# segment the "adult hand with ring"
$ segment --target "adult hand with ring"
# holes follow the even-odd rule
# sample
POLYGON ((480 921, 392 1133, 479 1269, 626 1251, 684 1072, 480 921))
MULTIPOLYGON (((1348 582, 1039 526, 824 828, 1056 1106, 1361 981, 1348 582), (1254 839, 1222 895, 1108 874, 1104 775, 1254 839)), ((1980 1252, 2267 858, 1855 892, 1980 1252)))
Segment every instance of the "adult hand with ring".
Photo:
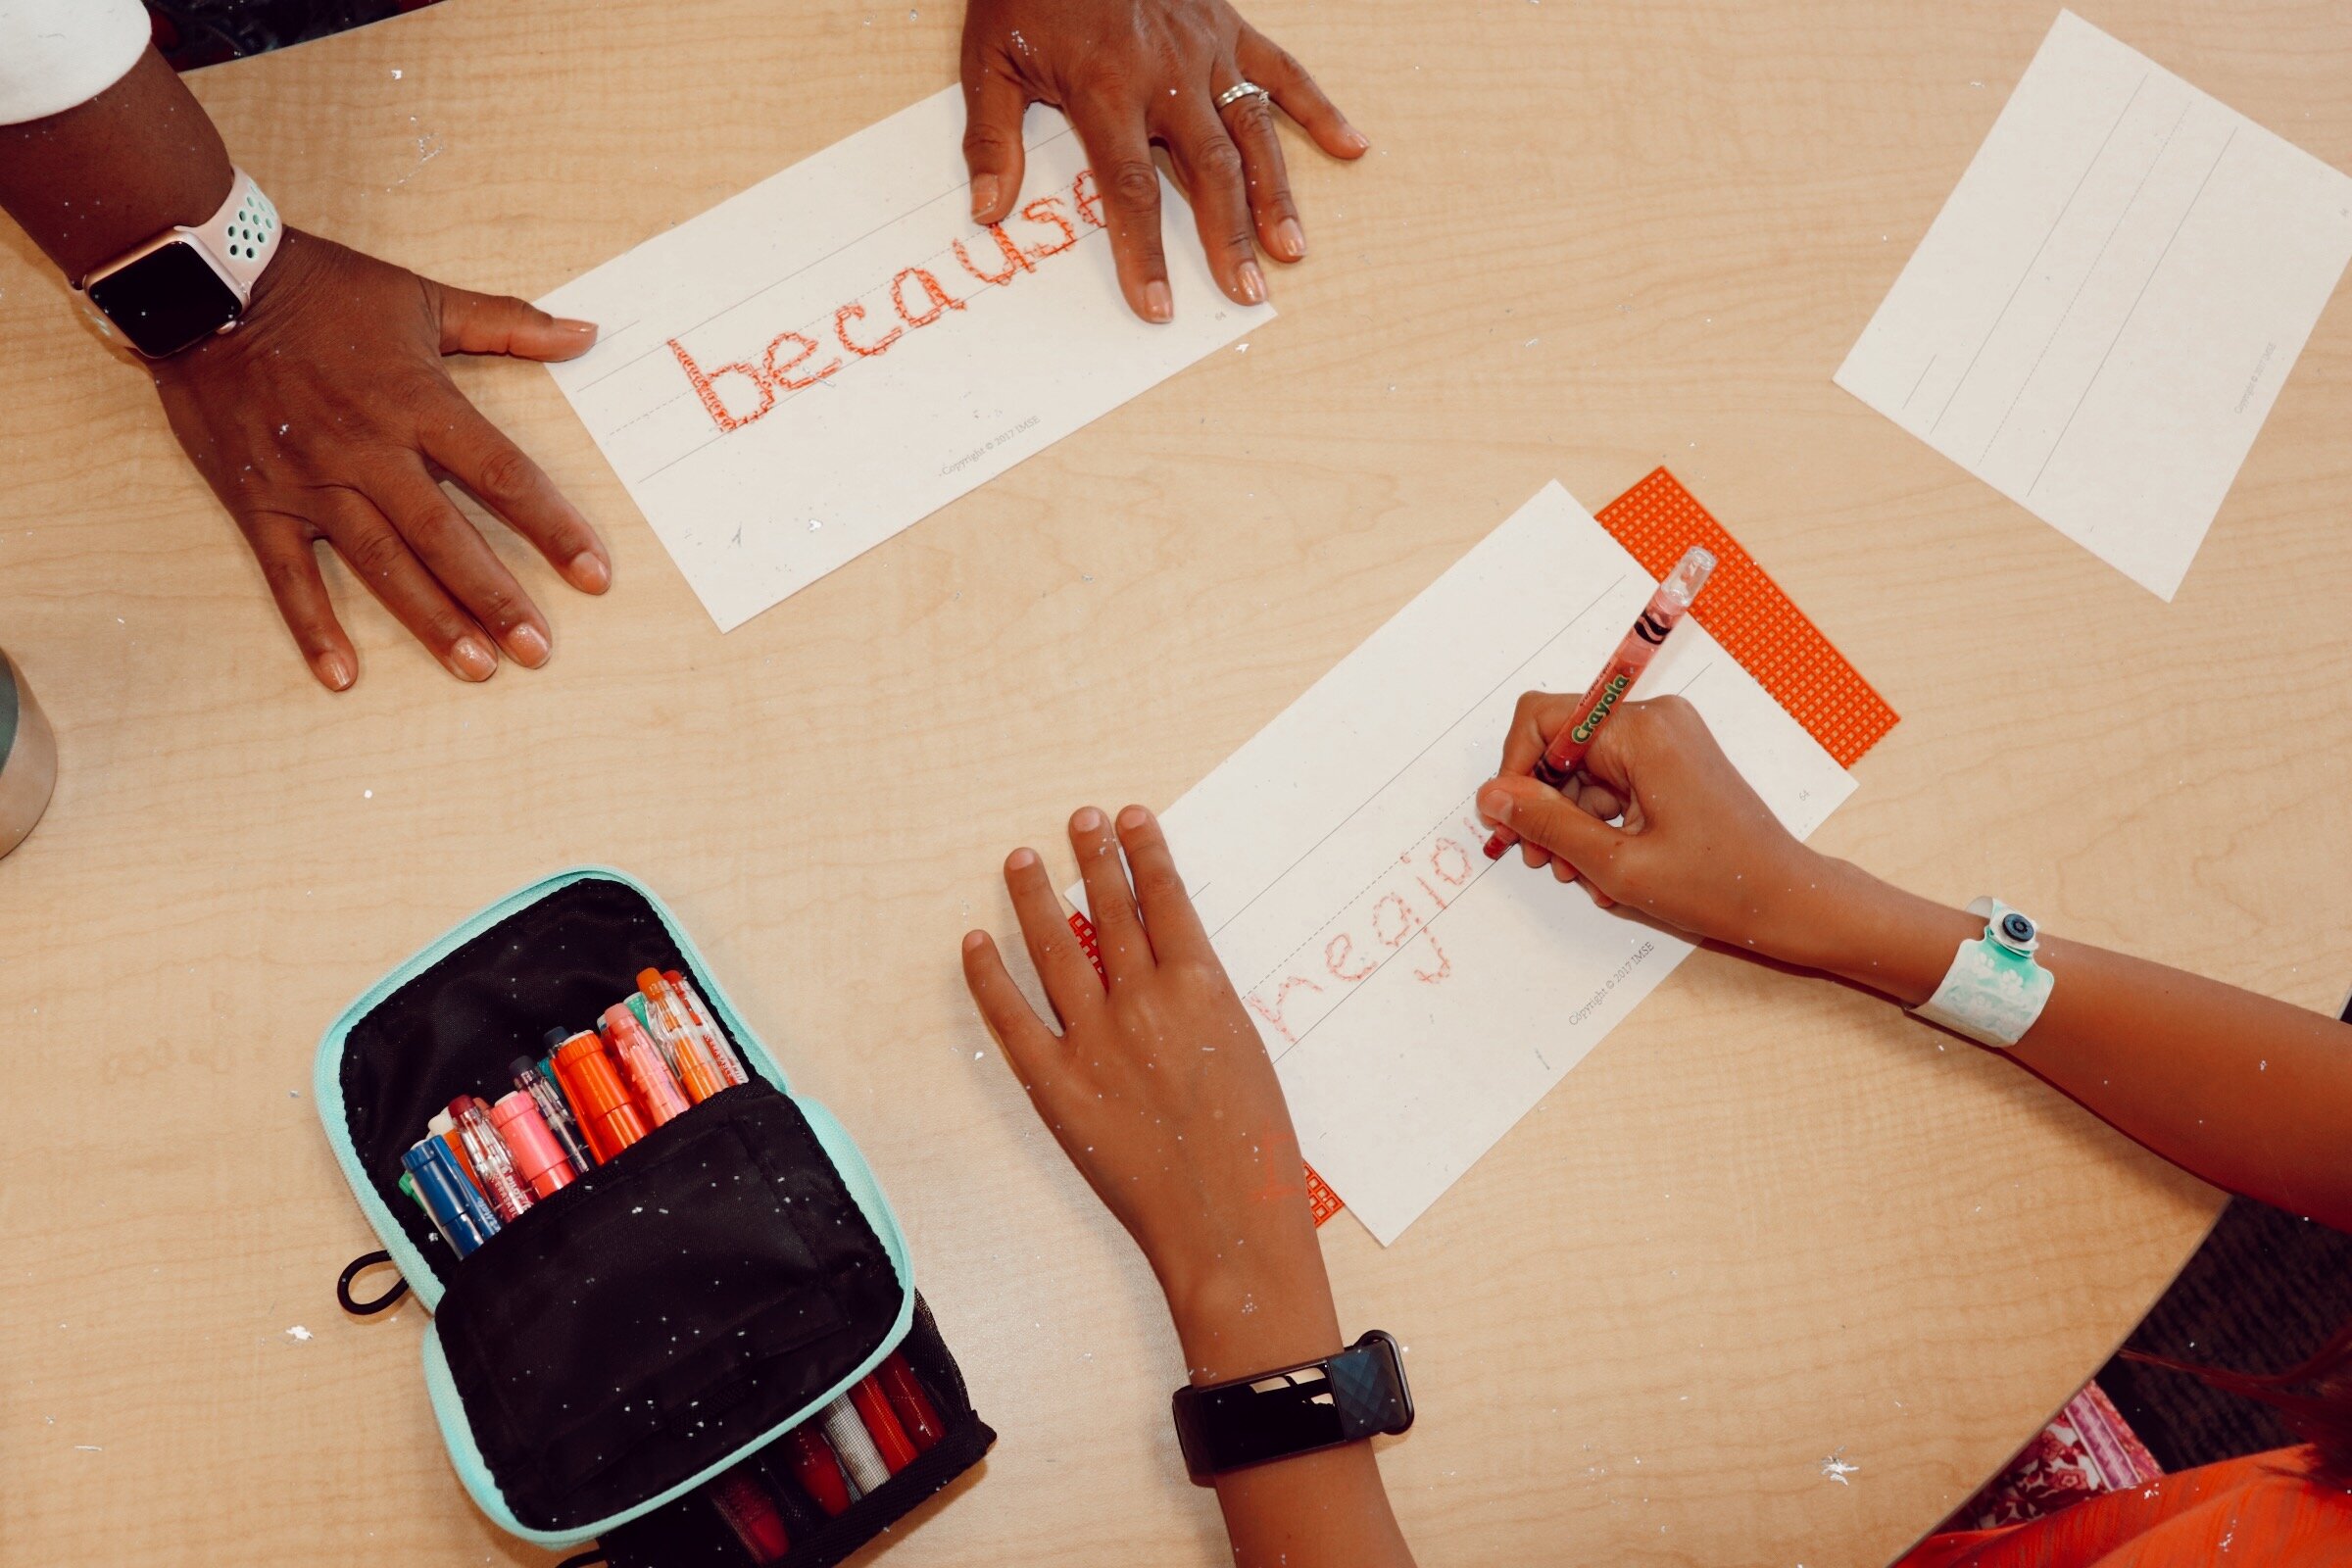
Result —
POLYGON ((1160 323, 1174 317, 1160 229, 1159 180, 1151 148, 1164 146, 1194 213, 1201 244, 1218 286, 1238 304, 1262 304, 1268 293, 1257 251, 1289 264, 1304 259, 1307 243, 1288 180, 1273 109, 1280 108, 1333 157, 1353 161, 1370 147, 1294 58, 1246 23, 1225 0, 969 0, 962 40, 962 77, 968 115, 964 140, 975 221, 997 223, 1017 209, 1023 171, 1022 120, 1030 102, 1060 107, 1084 144, 1104 201, 1122 292, 1137 316, 1160 323))

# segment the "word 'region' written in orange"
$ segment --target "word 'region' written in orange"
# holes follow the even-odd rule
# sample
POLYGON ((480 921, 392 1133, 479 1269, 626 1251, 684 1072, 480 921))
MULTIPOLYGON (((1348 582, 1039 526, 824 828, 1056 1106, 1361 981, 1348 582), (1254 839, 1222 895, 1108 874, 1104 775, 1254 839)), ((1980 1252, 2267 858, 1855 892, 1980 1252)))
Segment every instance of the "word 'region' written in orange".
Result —
POLYGON ((710 416, 721 432, 736 431, 767 416, 784 396, 812 386, 859 361, 881 357, 906 337, 960 313, 982 289, 1008 287, 1052 258, 1075 248, 1084 230, 1106 227, 1092 170, 1083 170, 1066 194, 1058 192, 1028 202, 1016 218, 993 224, 923 265, 905 267, 880 288, 837 307, 829 322, 775 333, 758 357, 705 367, 674 337, 666 343, 710 416))
POLYGON ((1465 815, 1458 827, 1442 826, 1396 859, 1374 883, 1304 942, 1282 966, 1250 988, 1243 1000, 1281 1043, 1272 1049, 1278 1057, 1335 1009, 1346 995, 1394 961, 1406 965, 1413 981, 1433 987, 1446 983, 1454 969, 1430 924, 1475 879, 1483 863, 1475 850, 1486 833, 1476 819, 1465 815))

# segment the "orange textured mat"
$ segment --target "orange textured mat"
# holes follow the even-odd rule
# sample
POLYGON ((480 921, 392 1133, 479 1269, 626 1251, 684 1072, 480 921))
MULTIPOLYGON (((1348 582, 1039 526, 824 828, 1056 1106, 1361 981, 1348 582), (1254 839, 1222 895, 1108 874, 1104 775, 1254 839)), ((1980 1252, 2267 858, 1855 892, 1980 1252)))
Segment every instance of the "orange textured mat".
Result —
POLYGON ((1800 722, 1841 766, 1850 767, 1894 725, 1898 716, 1743 549, 1663 466, 1594 515, 1654 578, 1663 577, 1691 544, 1703 545, 1716 555, 1717 566, 1690 612, 1800 722))

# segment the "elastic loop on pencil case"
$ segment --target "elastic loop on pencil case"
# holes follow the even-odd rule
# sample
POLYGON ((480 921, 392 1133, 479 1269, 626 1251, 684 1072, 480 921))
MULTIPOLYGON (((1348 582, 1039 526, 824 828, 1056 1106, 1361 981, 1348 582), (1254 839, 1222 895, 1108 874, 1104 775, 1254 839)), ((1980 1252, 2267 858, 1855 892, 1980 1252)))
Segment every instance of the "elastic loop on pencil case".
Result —
POLYGON ((396 1277, 394 1284, 382 1296, 364 1303, 353 1297, 351 1288, 358 1275, 371 1267, 392 1262, 390 1251, 378 1250, 357 1257, 343 1269, 335 1287, 338 1302, 347 1313, 360 1316, 372 1315, 392 1307, 408 1293, 409 1287, 405 1278, 396 1277))

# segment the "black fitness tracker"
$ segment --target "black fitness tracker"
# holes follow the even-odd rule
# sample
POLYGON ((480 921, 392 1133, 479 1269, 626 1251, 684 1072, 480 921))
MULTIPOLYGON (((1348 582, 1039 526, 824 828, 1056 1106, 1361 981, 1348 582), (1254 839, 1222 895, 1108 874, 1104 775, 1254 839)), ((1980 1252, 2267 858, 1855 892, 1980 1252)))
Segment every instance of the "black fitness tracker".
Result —
POLYGON ((1208 1486, 1217 1474, 1387 1434, 1401 1434, 1412 1425, 1414 1410, 1398 1346, 1391 1334, 1374 1329, 1335 1355, 1218 1384, 1179 1389, 1172 1397, 1174 1421, 1188 1472, 1197 1485, 1208 1486))

